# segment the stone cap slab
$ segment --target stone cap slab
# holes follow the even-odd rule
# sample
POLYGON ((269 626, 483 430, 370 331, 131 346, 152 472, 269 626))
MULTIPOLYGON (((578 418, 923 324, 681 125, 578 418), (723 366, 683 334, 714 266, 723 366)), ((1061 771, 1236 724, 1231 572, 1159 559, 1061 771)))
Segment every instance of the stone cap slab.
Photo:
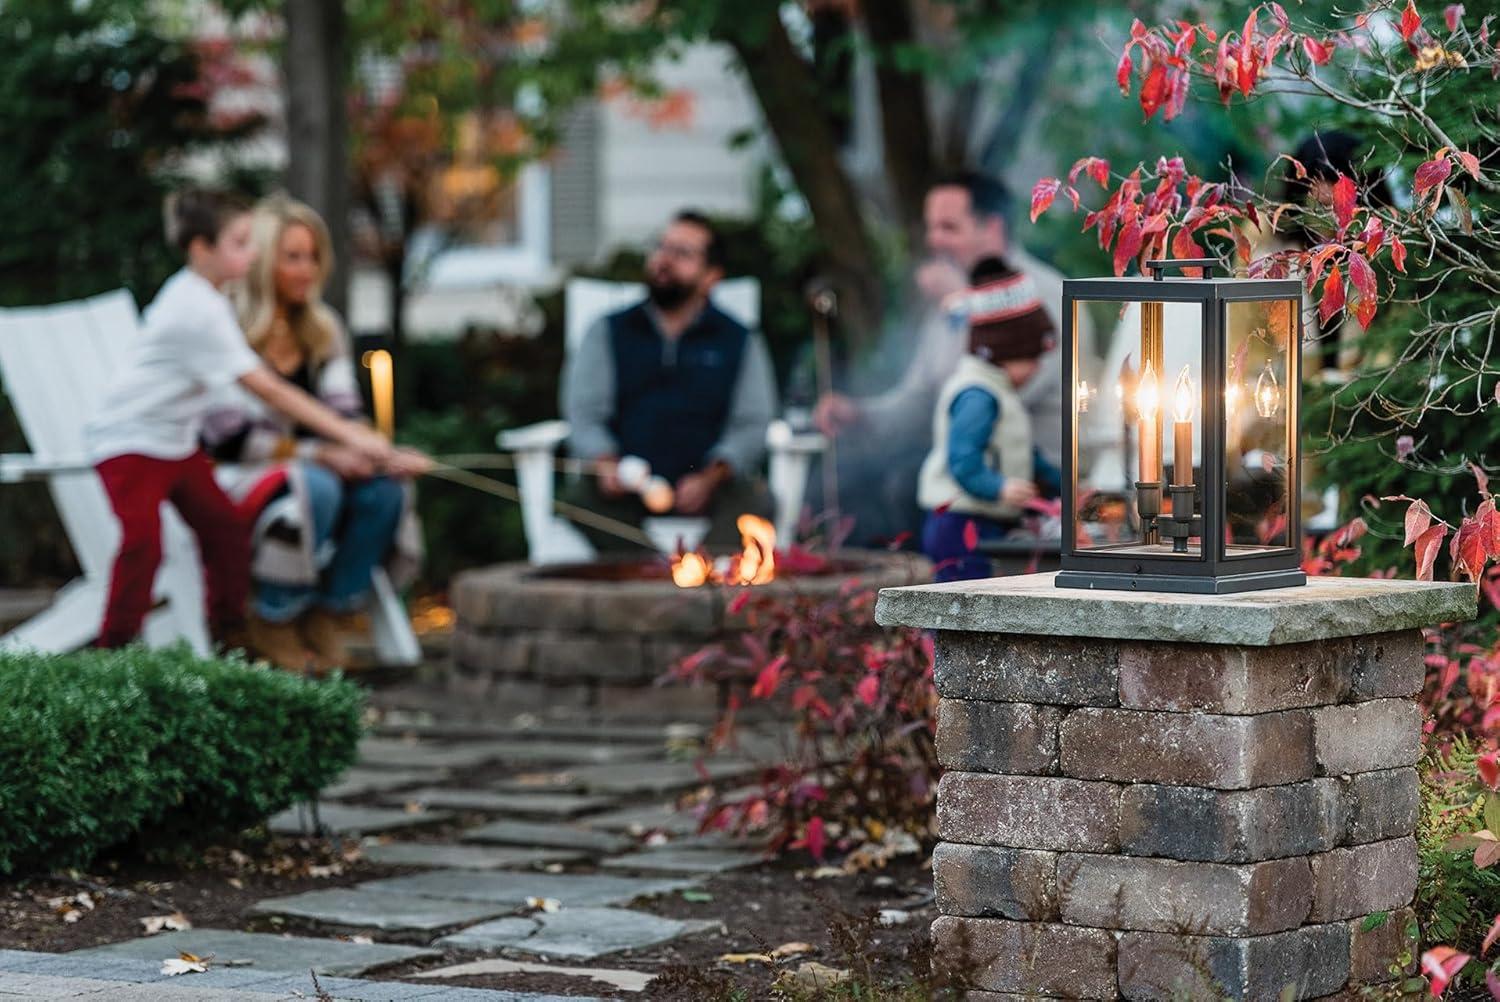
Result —
POLYGON ((875 614, 880 625, 929 629, 1094 638, 1267 646, 1415 628, 1472 619, 1477 613, 1477 589, 1473 584, 1311 576, 1305 586, 1223 595, 1201 595, 1057 588, 1052 573, 882 589, 875 614))

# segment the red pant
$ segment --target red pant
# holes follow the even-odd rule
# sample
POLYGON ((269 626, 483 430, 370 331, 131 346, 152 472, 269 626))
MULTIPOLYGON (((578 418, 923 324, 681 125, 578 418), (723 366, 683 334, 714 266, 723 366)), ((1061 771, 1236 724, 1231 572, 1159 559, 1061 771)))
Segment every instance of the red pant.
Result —
POLYGON ((183 460, 165 460, 134 454, 112 457, 96 467, 122 529, 122 540, 113 568, 108 599, 98 642, 101 647, 118 647, 136 639, 151 605, 154 579, 161 560, 161 502, 170 501, 196 535, 205 572, 208 614, 211 631, 216 635, 243 620, 249 585, 250 537, 248 521, 214 480, 212 462, 200 451, 183 460))

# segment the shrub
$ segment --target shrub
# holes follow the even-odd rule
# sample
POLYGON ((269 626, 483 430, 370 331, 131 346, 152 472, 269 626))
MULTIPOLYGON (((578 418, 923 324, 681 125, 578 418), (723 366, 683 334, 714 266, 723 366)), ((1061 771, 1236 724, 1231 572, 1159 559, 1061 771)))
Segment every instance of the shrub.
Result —
POLYGON ((238 831, 295 802, 312 796, 354 761, 363 701, 357 686, 343 680, 315 681, 233 660, 201 660, 183 648, 161 651, 131 648, 116 652, 92 651, 68 655, 0 653, 0 872, 85 865, 101 851, 131 841, 154 850, 238 831))
MULTIPOLYGON (((749 629, 686 658, 673 669, 675 677, 729 683, 736 691, 712 736, 712 748, 734 748, 742 692, 748 689, 749 703, 793 724, 790 740, 761 772, 758 791, 707 805, 704 828, 765 832, 770 852, 803 848, 820 860, 828 849, 863 847, 862 857, 871 866, 931 839, 938 766, 934 740, 936 704, 931 638, 917 630, 881 630, 874 622, 875 591, 852 579, 833 597, 744 589, 729 599, 729 612, 747 619, 749 629)), ((778 558, 817 558, 796 551, 778 558)))

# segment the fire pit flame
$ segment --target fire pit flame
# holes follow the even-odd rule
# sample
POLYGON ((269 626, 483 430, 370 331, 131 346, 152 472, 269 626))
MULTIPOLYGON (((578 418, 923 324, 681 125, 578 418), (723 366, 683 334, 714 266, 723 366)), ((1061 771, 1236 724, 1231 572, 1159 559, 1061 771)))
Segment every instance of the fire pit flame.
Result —
POLYGON ((702 552, 684 552, 674 558, 672 564, 672 580, 678 587, 687 588, 698 587, 715 580, 740 585, 758 585, 768 583, 775 579, 775 550, 776 536, 773 524, 766 520, 749 514, 738 517, 737 526, 742 536, 743 550, 737 557, 729 559, 724 567, 716 568, 713 562, 702 552))
POLYGON ((680 555, 674 559, 672 567, 672 580, 678 587, 689 588, 702 586, 711 579, 712 567, 706 557, 696 552, 689 552, 680 555))

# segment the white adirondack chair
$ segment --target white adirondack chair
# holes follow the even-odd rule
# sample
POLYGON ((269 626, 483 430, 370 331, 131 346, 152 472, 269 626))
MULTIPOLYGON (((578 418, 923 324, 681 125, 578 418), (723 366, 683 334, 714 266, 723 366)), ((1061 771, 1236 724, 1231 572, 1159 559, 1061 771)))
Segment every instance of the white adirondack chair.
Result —
MULTIPOLYGON (((587 560, 595 554, 592 547, 574 526, 553 512, 553 483, 557 451, 569 434, 567 421, 555 420, 501 432, 497 439, 500 449, 514 453, 530 562, 540 564, 587 560)), ((776 420, 768 427, 769 485, 775 504, 775 524, 779 540, 793 540, 802 508, 811 461, 827 445, 822 435, 812 433, 795 433, 785 421, 776 420)), ((640 301, 645 295, 644 285, 575 277, 566 284, 564 296, 565 354, 572 355, 588 330, 601 317, 640 301)), ((754 278, 738 278, 720 282, 713 291, 713 302, 727 314, 754 330, 760 323, 760 286, 754 278)), ((673 518, 646 519, 643 527, 662 549, 670 549, 680 537, 689 546, 706 531, 707 520, 673 518)))
MULTIPOLYGON (((89 299, 44 307, 0 310, 0 379, 33 452, 28 455, 0 455, 0 484, 45 479, 84 575, 63 588, 47 610, 0 638, 0 647, 62 652, 82 647, 94 638, 100 625, 114 556, 119 540, 119 527, 98 477, 85 459, 83 432, 90 404, 100 400, 113 372, 121 365, 131 337, 139 331, 139 315, 129 291, 119 290, 89 299)), ((175 511, 163 505, 163 560, 154 585, 154 608, 144 627, 144 640, 153 647, 185 640, 199 654, 209 651, 202 576, 195 539, 175 511)), ((376 570, 371 615, 373 639, 382 664, 411 665, 420 661, 420 649, 402 604, 383 570, 376 570)))

